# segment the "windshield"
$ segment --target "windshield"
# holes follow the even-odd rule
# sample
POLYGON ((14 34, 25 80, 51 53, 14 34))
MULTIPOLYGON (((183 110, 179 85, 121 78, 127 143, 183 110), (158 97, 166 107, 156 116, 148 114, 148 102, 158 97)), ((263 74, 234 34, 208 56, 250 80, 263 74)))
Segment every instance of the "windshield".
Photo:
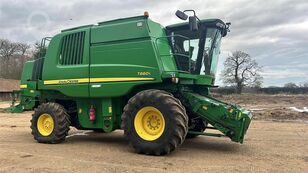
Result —
POLYGON ((171 45, 173 49, 173 53, 179 70, 184 71, 190 72, 194 74, 209 75, 215 75, 217 67, 218 59, 220 53, 220 49, 221 33, 219 29, 215 28, 209 28, 205 29, 200 29, 199 31, 195 32, 188 30, 183 30, 175 31, 171 32, 171 45))

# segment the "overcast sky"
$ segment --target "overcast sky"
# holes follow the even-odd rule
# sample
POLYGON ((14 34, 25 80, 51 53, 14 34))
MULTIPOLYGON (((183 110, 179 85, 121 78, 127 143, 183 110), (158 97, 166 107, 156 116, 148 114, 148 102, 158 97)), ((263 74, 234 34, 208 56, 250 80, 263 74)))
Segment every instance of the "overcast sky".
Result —
POLYGON ((55 0, 50 1, 28 0, 19 1, 11 0, 0 0, 0 38, 5 38, 16 41, 26 42, 31 44, 45 36, 51 36, 57 33, 62 29, 87 24, 93 24, 102 21, 130 16, 141 15, 145 10, 149 12, 151 19, 165 26, 174 23, 181 22, 174 14, 177 9, 195 9, 199 18, 218 18, 232 23, 231 28, 231 32, 223 39, 220 59, 219 72, 222 68, 222 64, 225 59, 232 51, 241 50, 250 54, 263 68, 264 83, 263 86, 280 86, 288 82, 293 82, 297 83, 308 81, 308 0, 277 0, 273 1, 261 0, 179 0, 132 1, 124 0, 119 1, 111 0, 69 0, 71 1, 55 0))

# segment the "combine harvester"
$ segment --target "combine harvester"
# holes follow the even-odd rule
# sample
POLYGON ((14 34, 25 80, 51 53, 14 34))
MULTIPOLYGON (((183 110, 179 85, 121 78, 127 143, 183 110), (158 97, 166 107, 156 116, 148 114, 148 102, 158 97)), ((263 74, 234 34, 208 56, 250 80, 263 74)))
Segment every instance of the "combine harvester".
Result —
MULTIPOLYGON (((20 104, 10 109, 11 112, 20 112, 26 110, 34 110, 31 122, 31 128, 34 139, 41 143, 59 143, 64 141, 69 130, 69 126, 73 126, 79 129, 86 129, 108 133, 118 129, 123 129, 125 135, 131 144, 138 153, 157 155, 167 154, 179 147, 186 138, 200 135, 220 137, 224 136, 229 137, 232 141, 243 143, 244 137, 251 121, 252 116, 250 112, 237 106, 217 100, 211 96, 209 88, 213 87, 222 37, 227 35, 230 23, 226 24, 218 19, 211 19, 199 20, 192 9, 182 12, 177 10, 176 15, 181 19, 190 21, 165 27, 149 19, 147 12, 140 16, 101 22, 96 25, 88 25, 64 30, 51 39, 46 53, 43 57, 25 63, 21 81, 21 100, 20 104), (215 129, 221 132, 216 134, 206 132, 206 129, 215 129), (186 12, 191 12, 193 16, 188 16, 186 12)), ((47 46, 46 41, 50 38, 45 38, 42 42, 42 47, 47 46)))

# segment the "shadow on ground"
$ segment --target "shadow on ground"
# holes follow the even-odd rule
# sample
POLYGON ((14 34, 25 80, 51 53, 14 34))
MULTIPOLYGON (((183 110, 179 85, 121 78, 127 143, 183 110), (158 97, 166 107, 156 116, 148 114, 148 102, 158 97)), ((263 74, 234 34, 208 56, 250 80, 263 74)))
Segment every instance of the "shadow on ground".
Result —
MULTIPOLYGON (((179 149, 180 150, 182 151, 197 150, 204 152, 208 151, 212 151, 230 153, 237 153, 241 145, 236 143, 230 142, 229 140, 225 140, 211 137, 205 137, 201 136, 193 139, 186 139, 179 149)), ((77 136, 79 135, 69 137, 67 140, 67 143, 96 143, 94 144, 100 143, 110 145, 114 145, 122 147, 129 147, 128 145, 128 141, 124 138, 123 133, 122 131, 115 131, 117 132, 107 133, 102 133, 88 132, 87 135, 77 136)))

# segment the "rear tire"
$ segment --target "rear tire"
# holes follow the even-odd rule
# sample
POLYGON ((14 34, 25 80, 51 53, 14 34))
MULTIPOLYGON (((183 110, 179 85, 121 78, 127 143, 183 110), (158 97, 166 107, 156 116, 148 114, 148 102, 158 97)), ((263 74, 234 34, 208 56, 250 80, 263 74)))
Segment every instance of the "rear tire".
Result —
POLYGON ((169 93, 161 90, 146 90, 138 93, 130 99, 124 109, 122 117, 122 129, 124 130, 124 134, 137 153, 152 155, 162 155, 167 154, 174 150, 184 142, 188 129, 188 118, 184 107, 179 100, 169 93))
POLYGON ((63 142, 68 134, 70 122, 69 117, 65 109, 62 105, 55 103, 43 103, 35 109, 34 113, 32 116, 31 124, 32 134, 34 137, 34 139, 41 143, 53 143, 51 144, 63 142))

